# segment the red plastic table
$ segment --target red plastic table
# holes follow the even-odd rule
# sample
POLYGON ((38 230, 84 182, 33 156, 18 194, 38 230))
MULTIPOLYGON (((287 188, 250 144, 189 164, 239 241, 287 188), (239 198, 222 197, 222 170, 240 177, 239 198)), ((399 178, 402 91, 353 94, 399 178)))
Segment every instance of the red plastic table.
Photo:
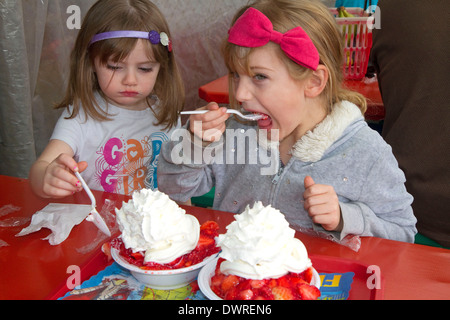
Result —
MULTIPOLYGON (((361 80, 344 80, 344 86, 349 89, 360 93, 366 97, 368 106, 365 116, 366 120, 379 121, 384 119, 385 112, 383 103, 377 81, 367 83, 361 80)), ((199 90, 199 97, 208 102, 215 102, 225 104, 229 103, 228 96, 228 76, 224 76, 200 87, 199 90)))
MULTIPOLYGON (((357 253, 348 248, 330 241, 297 232, 296 236, 303 241, 318 272, 344 272, 351 271, 355 273, 354 282, 349 299, 450 299, 450 250, 377 238, 361 238, 361 249, 357 253), (381 289, 368 288, 368 284, 376 284, 370 280, 376 274, 379 270, 381 289)), ((101 243, 91 250, 79 250, 85 247, 91 245, 98 233, 97 229, 92 223, 84 221, 73 229, 67 240, 56 246, 51 246, 44 238, 50 233, 47 229, 22 237, 14 236, 28 224, 12 227, 0 227, 0 239, 9 244, 0 248, 0 299, 52 299, 60 297, 68 291, 66 283, 72 274, 68 268, 72 266, 80 266, 82 281, 86 280, 104 268, 109 263, 100 249, 101 243)), ((37 198, 31 191, 28 180, 4 176, 0 176, 0 212, 6 208, 14 207, 13 212, 0 217, 0 223, 9 220, 30 217, 51 202, 78 203, 89 204, 90 202, 84 192, 58 201, 37 198)), ((210 220, 218 221, 221 233, 225 232, 227 225, 234 220, 234 214, 204 208, 184 206, 187 212, 196 216, 201 223, 210 220)), ((99 209, 107 201, 113 201, 115 206, 121 207, 122 201, 128 201, 127 197, 114 194, 94 191, 99 209)), ((118 235, 117 227, 113 237, 118 235)))

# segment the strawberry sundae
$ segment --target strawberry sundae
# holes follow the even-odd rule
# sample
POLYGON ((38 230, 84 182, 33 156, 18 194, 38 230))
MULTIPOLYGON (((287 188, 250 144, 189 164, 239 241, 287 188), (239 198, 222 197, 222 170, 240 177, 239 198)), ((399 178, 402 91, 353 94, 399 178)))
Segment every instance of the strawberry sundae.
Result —
POLYGON ((318 288, 310 284, 315 271, 309 258, 305 247, 302 242, 294 237, 295 231, 291 229, 283 214, 270 206, 264 207, 261 202, 256 202, 253 208, 247 207, 243 213, 235 216, 236 220, 228 226, 226 234, 219 235, 216 242, 221 248, 215 272, 211 279, 211 290, 222 299, 231 300, 303 300, 316 299, 321 295, 318 288))
POLYGON ((209 221, 200 226, 196 217, 188 214, 165 194, 158 191, 143 189, 134 193, 131 200, 123 204, 120 210, 116 208, 116 218, 122 235, 111 242, 111 246, 119 251, 121 257, 129 263, 145 270, 163 270, 184 268, 198 263, 219 251, 214 239, 218 234, 218 226, 216 222, 209 221))

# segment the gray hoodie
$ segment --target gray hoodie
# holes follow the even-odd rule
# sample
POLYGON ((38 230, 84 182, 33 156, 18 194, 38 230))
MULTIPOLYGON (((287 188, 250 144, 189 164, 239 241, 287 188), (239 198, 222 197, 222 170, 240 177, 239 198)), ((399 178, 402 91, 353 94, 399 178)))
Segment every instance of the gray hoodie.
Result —
POLYGON ((163 144, 158 165, 158 190, 168 194, 174 201, 186 201, 193 197, 203 195, 215 186, 214 209, 236 213, 242 213, 247 205, 253 206, 254 201, 260 201, 281 211, 294 229, 309 228, 330 234, 339 240, 350 234, 365 236, 373 236, 408 242, 414 242, 416 220, 411 207, 413 199, 404 186, 405 177, 392 153, 391 148, 376 131, 369 128, 357 106, 345 101, 335 106, 332 113, 295 143, 291 151, 292 157, 284 167, 280 162, 277 144, 266 142, 265 135, 258 131, 256 126, 247 126, 232 120, 228 122, 226 131, 219 142, 215 142, 204 148, 193 140, 186 130, 173 134, 171 140, 163 144), (320 225, 314 224, 303 206, 304 179, 307 175, 311 176, 317 184, 332 185, 339 198, 343 221, 343 230, 339 232, 327 232, 320 225))

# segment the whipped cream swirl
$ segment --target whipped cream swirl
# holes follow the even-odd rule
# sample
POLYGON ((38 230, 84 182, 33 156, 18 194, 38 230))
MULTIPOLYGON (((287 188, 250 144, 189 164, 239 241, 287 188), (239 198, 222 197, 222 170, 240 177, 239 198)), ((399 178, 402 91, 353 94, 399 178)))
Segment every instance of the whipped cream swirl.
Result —
POLYGON ((260 280, 270 278, 278 278, 290 272, 299 273, 309 268, 312 264, 308 256, 306 248, 300 240, 295 238, 295 230, 291 229, 283 214, 270 206, 264 207, 261 202, 256 202, 251 210, 248 205, 244 212, 235 216, 235 221, 228 225, 226 234, 219 235, 216 242, 222 249, 220 256, 226 260, 221 263, 221 272, 225 274, 233 274, 244 278, 260 280))
POLYGON ((122 239, 124 244, 127 249, 132 249, 133 252, 143 252, 145 255, 144 262, 154 262, 162 264, 171 262, 181 256, 192 251, 197 245, 200 233, 200 226, 198 220, 194 216, 186 214, 184 209, 180 207, 165 194, 161 192, 147 189, 143 189, 133 193, 132 198, 127 203, 123 202, 121 210, 115 209, 117 221, 122 234, 122 239))

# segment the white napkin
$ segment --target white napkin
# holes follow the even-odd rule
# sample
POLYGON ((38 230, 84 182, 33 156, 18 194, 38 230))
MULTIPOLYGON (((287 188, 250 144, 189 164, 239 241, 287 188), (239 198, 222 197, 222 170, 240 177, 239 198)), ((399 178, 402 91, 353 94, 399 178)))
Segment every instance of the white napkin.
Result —
POLYGON ((30 225, 19 232, 16 236, 23 236, 38 231, 42 228, 47 228, 53 231, 51 234, 42 240, 48 240, 51 245, 57 245, 67 239, 73 227, 79 224, 88 216, 92 209, 91 205, 68 204, 58 203, 51 203, 41 210, 36 212, 32 217, 30 225))

